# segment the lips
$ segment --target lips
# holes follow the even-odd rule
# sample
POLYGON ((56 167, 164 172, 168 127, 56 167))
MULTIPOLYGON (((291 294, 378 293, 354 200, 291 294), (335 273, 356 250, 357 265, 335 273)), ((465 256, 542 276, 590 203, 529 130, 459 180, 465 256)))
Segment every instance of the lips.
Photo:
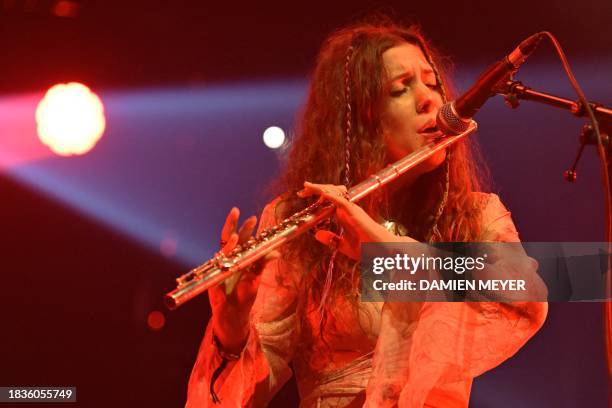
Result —
POLYGON ((435 118, 427 122, 424 126, 420 128, 417 132, 425 137, 428 142, 429 142, 444 136, 443 132, 439 130, 435 118))
POLYGON ((432 134, 438 132, 439 130, 435 119, 432 119, 428 121, 427 120, 426 124, 417 131, 418 133, 427 134, 432 134))
POLYGON ((438 130, 438 131, 431 133, 421 133, 427 137, 427 141, 430 142, 435 141, 439 139, 444 137, 445 135, 443 132, 438 130))

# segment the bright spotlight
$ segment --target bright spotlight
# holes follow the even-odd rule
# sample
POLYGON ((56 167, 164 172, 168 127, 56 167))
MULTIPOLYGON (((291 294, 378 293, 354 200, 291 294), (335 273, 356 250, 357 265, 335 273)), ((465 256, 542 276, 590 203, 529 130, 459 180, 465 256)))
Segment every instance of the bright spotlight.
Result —
POLYGON ((104 107, 99 97, 83 84, 72 82, 71 83, 55 85, 48 90, 36 109, 36 120, 39 139, 55 153, 64 156, 84 154, 90 150, 102 136, 105 128, 104 107))
POLYGON ((266 129, 263 134, 263 138, 264 144, 268 147, 272 149, 276 149, 280 147, 284 143, 285 139, 285 134, 283 130, 279 127, 275 126, 271 126, 266 129))

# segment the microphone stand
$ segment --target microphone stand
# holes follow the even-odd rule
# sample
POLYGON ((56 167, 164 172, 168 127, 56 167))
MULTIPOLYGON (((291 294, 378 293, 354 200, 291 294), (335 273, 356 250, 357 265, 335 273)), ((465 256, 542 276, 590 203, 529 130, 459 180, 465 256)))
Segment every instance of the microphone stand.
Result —
MULTIPOLYGON (((503 96, 508 106, 513 109, 519 107, 519 100, 528 100, 567 110, 576 117, 587 117, 586 109, 580 101, 574 101, 546 93, 534 90, 524 85, 520 81, 516 81, 511 78, 494 91, 503 96)), ((607 255, 608 259, 605 282, 606 286, 605 291, 606 298, 603 305, 604 313, 604 332, 606 348, 609 381, 612 386, 612 282, 611 257, 612 238, 611 225, 612 210, 609 202, 606 211, 606 240, 608 244, 607 255)), ((612 171, 612 143, 610 143, 610 137, 612 133, 612 109, 601 104, 589 102, 600 129, 601 140, 604 148, 604 159, 610 175, 612 171)), ((579 150, 571 168, 564 173, 564 178, 570 182, 575 182, 577 177, 576 168, 585 146, 598 144, 597 138, 592 125, 584 125, 579 139, 580 143, 579 150)), ((609 186, 612 180, 604 180, 609 186)))
MULTIPOLYGON (((519 100, 529 100, 545 104, 570 111, 574 116, 581 117, 587 117, 586 110, 580 101, 574 101, 546 93, 534 90, 524 85, 519 81, 510 80, 496 89, 496 92, 504 97, 507 105, 513 109, 519 107, 519 100)), ((603 143, 605 147, 607 161, 607 165, 610 166, 609 160, 611 147, 609 142, 610 134, 612 131, 612 109, 598 103, 589 102, 589 103, 598 122, 603 143)), ((596 145, 597 143, 596 136, 590 124, 584 126, 580 138, 580 145, 578 154, 571 169, 566 171, 564 175, 567 181, 574 182, 576 179, 576 167, 584 148, 587 144, 596 145)))

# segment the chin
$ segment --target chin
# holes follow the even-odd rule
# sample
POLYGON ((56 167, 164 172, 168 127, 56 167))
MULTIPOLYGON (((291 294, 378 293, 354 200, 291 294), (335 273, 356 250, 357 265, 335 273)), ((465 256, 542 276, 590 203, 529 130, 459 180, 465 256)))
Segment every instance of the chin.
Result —
POLYGON ((446 150, 442 150, 444 151, 439 152, 432 156, 420 165, 422 168, 423 173, 429 172, 434 170, 444 163, 446 156, 446 150))

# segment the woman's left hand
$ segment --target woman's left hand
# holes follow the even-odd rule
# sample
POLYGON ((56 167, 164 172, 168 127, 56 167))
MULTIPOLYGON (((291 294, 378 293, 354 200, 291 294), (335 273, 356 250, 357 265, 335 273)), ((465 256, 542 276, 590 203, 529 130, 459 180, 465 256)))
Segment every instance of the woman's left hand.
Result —
POLYGON ((304 182, 304 189, 298 192, 297 195, 303 198, 315 195, 319 195, 321 200, 328 200, 335 204, 336 208, 336 216, 338 221, 343 228, 344 232, 342 237, 328 230, 318 230, 315 234, 315 238, 320 242, 329 246, 337 246, 338 250, 345 255, 355 260, 360 260, 360 255, 361 243, 366 242, 388 242, 393 240, 395 236, 375 221, 358 205, 349 201, 346 196, 347 192, 347 188, 342 185, 318 184, 304 182))

